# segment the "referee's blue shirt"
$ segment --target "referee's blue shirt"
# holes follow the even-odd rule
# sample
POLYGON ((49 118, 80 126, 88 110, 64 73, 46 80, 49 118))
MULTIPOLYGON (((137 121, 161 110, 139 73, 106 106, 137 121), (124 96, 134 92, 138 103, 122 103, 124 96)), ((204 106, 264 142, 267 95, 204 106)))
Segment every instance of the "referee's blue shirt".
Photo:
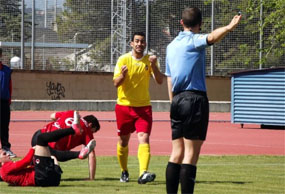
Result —
POLYGON ((171 77, 172 83, 172 92, 176 93, 187 90, 195 90, 202 91, 206 92, 205 73, 205 48, 208 46, 207 39, 208 34, 196 34, 190 31, 183 31, 167 46, 166 61, 166 67, 165 76, 171 77))

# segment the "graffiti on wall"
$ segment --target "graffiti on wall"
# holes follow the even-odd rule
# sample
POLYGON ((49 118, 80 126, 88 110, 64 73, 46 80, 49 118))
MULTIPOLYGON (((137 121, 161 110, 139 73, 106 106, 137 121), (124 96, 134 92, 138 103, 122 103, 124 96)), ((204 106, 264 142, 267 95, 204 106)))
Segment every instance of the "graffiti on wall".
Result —
POLYGON ((60 100, 60 99, 65 97, 65 88, 62 84, 57 82, 58 83, 56 83, 49 81, 50 82, 46 82, 47 92, 48 96, 50 96, 52 100, 60 100))

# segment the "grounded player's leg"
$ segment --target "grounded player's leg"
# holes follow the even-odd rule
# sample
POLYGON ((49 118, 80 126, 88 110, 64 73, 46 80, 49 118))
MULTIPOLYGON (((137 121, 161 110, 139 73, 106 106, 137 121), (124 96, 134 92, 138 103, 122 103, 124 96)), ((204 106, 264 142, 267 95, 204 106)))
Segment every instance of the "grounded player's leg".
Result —
POLYGON ((42 133, 38 135, 37 140, 35 152, 35 155, 42 156, 51 156, 48 146, 49 141, 50 142, 53 142, 59 140, 59 139, 68 135, 71 135, 75 133, 74 129, 70 128, 66 129, 58 130, 52 132, 46 133, 42 133))
POLYGON ((62 171, 60 167, 54 163, 54 161, 51 157, 50 151, 48 145, 49 141, 50 142, 56 141, 65 136, 74 134, 75 130, 71 128, 66 129, 58 130, 52 132, 39 134, 36 143, 34 159, 35 169, 35 184, 38 186, 58 186, 60 183, 62 171))
POLYGON ((54 142, 68 135, 72 135, 75 134, 75 130, 72 128, 66 128, 68 129, 57 130, 47 133, 42 133, 38 136, 37 141, 37 145, 44 146, 48 146, 49 141, 50 142, 54 142))
POLYGON ((56 157, 58 161, 63 162, 74 159, 77 159, 79 156, 80 152, 78 151, 62 151, 53 149, 49 147, 49 148, 51 155, 56 157))

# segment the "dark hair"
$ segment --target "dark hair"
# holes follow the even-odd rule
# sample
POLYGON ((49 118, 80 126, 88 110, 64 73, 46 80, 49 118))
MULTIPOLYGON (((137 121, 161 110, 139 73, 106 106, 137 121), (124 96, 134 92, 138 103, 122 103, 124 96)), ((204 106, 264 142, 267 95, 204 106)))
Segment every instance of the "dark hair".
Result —
POLYGON ((145 38, 146 36, 144 32, 134 32, 132 36, 131 42, 132 41, 133 42, 134 41, 134 37, 137 35, 142 36, 145 38))
POLYGON ((84 116, 83 118, 87 123, 91 123, 92 124, 92 128, 96 128, 96 131, 99 131, 100 129, 100 125, 98 119, 93 115, 86 115, 88 116, 84 116))
POLYGON ((182 20, 185 26, 188 27, 194 27, 199 24, 201 25, 202 21, 202 14, 199 8, 194 7, 192 8, 185 8, 183 12, 182 13, 182 20))

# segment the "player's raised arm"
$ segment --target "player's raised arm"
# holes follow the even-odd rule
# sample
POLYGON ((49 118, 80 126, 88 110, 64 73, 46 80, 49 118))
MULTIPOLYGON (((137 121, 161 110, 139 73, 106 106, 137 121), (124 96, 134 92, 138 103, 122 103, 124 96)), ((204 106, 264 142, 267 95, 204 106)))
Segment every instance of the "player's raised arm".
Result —
POLYGON ((115 88, 116 87, 120 86, 123 82, 125 78, 128 71, 128 69, 126 65, 123 65, 121 68, 121 74, 113 80, 114 84, 115 88))
POLYGON ((225 35, 229 33, 230 31, 234 30, 236 26, 237 26, 240 21, 242 16, 240 15, 235 15, 229 24, 223 27, 218 28, 209 34, 207 38, 208 43, 211 44, 218 42, 222 39, 223 39, 225 35))
POLYGON ((151 55, 149 58, 150 64, 151 62, 151 67, 153 72, 153 76, 156 82, 156 83, 161 84, 163 83, 163 76, 164 76, 160 71, 157 65, 157 56, 155 55, 151 55))

